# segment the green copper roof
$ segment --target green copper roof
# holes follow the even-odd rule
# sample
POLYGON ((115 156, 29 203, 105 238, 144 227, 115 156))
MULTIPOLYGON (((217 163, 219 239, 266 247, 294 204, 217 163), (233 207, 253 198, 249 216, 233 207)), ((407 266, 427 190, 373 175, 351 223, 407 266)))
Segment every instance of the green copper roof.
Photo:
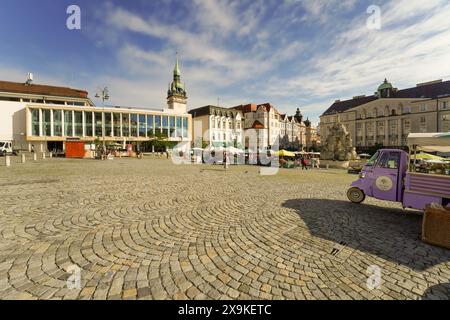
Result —
POLYGON ((177 58, 174 70, 174 75, 176 76, 180 76, 181 74, 179 64, 179 62, 177 58))
POLYGON ((392 84, 387 81, 387 79, 385 79, 383 83, 378 87, 378 91, 385 89, 391 89, 393 88, 392 84))

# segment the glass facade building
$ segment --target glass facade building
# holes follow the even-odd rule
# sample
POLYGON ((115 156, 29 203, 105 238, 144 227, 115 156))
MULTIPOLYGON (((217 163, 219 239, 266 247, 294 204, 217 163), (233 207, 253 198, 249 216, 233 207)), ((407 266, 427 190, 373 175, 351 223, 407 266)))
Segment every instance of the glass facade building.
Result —
POLYGON ((174 140, 184 140, 189 138, 189 115, 168 115, 153 113, 141 113, 115 112, 92 110, 71 110, 51 108, 29 108, 30 126, 28 135, 35 137, 46 137, 46 141, 51 141, 51 137, 62 139, 66 137, 77 138, 91 140, 98 138, 108 138, 108 140, 122 140, 127 137, 127 141, 139 141, 152 138, 156 133, 163 137, 174 140))

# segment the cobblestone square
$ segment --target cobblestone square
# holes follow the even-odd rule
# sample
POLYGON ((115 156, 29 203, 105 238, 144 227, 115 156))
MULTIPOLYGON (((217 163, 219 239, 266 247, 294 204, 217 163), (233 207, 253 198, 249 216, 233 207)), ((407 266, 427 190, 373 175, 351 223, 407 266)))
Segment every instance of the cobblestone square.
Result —
POLYGON ((303 171, 298 169, 282 170, 275 176, 261 176, 255 166, 231 166, 227 172, 221 166, 189 165, 177 166, 166 160, 117 159, 110 161, 48 159, 0 168, 0 299, 424 299, 450 299, 450 251, 425 244, 420 240, 422 215, 418 212, 401 210, 400 205, 369 199, 362 205, 350 204, 345 195, 348 186, 357 177, 338 170, 303 171), (81 287, 72 289, 66 285, 73 275, 67 271, 75 266, 80 268, 81 287), (381 277, 378 283, 376 269, 381 277))

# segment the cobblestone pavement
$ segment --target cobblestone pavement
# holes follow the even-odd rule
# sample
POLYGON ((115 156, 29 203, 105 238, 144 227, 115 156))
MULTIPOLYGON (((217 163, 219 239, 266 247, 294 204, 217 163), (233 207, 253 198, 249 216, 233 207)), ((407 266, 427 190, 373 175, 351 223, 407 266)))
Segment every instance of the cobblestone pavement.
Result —
POLYGON ((259 176, 257 167, 244 166, 232 167, 226 172, 219 166, 176 166, 165 160, 149 160, 118 159, 111 161, 49 159, 36 163, 17 164, 10 168, 0 167, 0 299, 312 299, 450 299, 450 250, 429 246, 420 241, 422 215, 409 211, 402 211, 399 205, 369 199, 362 205, 353 205, 346 200, 345 193, 354 176, 338 171, 321 171, 281 170, 277 176, 259 176), (81 267, 81 289, 67 289, 68 268, 73 265, 81 267), (369 266, 378 266, 382 274, 379 288, 373 280, 376 273, 369 266))

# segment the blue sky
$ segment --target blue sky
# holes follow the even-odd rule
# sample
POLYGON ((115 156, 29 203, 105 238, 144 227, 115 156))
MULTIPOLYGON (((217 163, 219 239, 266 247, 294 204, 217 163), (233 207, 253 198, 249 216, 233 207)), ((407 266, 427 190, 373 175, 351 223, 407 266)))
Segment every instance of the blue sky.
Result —
POLYGON ((83 0, 2 0, 0 7, 0 36, 2 43, 0 54, 0 80, 24 81, 28 71, 35 73, 35 83, 48 83, 87 89, 92 99, 98 87, 109 86, 111 96, 110 104, 163 109, 177 49, 181 60, 182 80, 186 82, 190 108, 216 103, 219 96, 221 106, 232 106, 243 103, 271 103, 284 113, 293 114, 298 106, 314 122, 318 122, 318 116, 336 100, 363 94, 372 94, 386 76, 398 88, 413 86, 417 83, 441 78, 450 79, 450 4, 449 0, 398 0, 394 1, 318 0, 186 0, 182 1, 166 0, 91 1, 83 0), (66 25, 66 7, 75 3, 81 7, 81 30, 67 30, 66 25), (366 27, 367 7, 373 4, 381 7, 381 30, 372 30, 366 27))

